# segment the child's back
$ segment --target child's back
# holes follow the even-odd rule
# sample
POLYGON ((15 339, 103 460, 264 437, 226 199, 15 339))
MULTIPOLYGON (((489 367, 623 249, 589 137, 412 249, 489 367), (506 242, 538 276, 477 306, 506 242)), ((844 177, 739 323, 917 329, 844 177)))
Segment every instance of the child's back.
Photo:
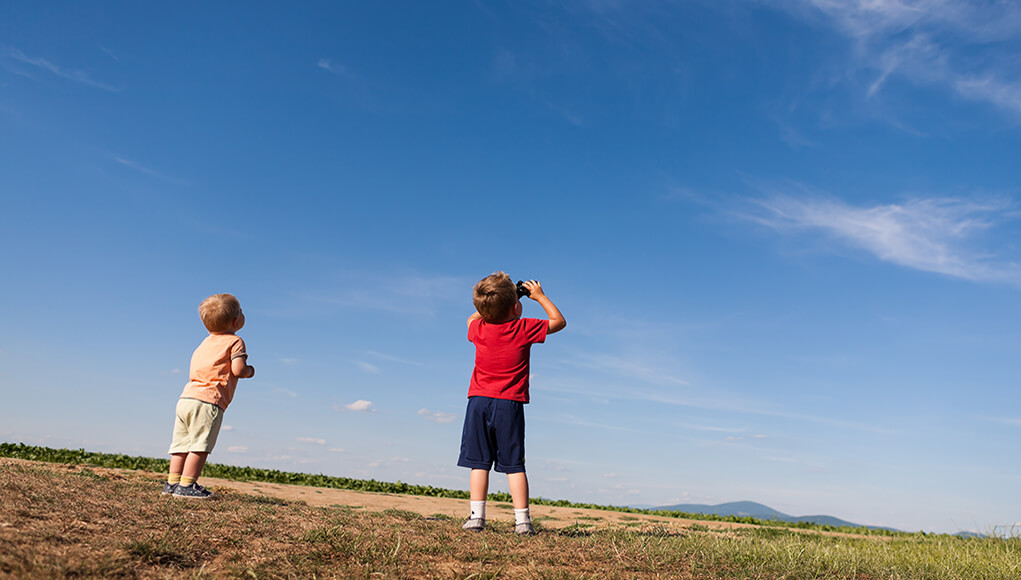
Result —
POLYGON ((565 328, 566 322, 557 308, 543 292, 539 282, 531 281, 516 286, 505 273, 499 272, 483 279, 474 288, 475 313, 468 319, 468 339, 476 346, 476 360, 470 384, 458 466, 470 468, 471 514, 463 527, 469 530, 482 530, 485 526, 485 508, 490 468, 507 474, 515 512, 515 531, 520 534, 534 534, 528 507, 528 483, 525 471, 524 440, 524 404, 529 403, 530 348, 532 344, 545 342, 546 336, 565 328), (549 319, 522 318, 518 287, 522 288, 521 292, 540 303, 549 319))
POLYGON ((189 373, 189 380, 177 402, 173 438, 169 451, 171 455, 168 478, 162 493, 180 497, 204 499, 215 495, 196 482, 208 455, 214 448, 222 423, 224 412, 232 401, 239 378, 252 378, 255 373, 255 368, 247 364, 247 354, 244 341, 235 334, 245 325, 245 317, 237 299, 228 293, 209 296, 199 307, 200 316, 210 334, 193 353, 189 373))
POLYGON ((491 324, 482 319, 475 320, 469 326, 468 338, 476 347, 475 365, 470 385, 468 396, 485 396, 529 403, 530 345, 544 342, 549 328, 549 321, 530 318, 518 318, 505 323, 491 324))

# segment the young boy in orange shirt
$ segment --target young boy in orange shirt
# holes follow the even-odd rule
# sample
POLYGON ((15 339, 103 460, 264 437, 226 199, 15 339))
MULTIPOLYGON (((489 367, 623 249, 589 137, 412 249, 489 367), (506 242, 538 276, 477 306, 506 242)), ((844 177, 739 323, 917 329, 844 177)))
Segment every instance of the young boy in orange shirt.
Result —
POLYGON ((467 530, 480 531, 485 527, 485 511, 490 468, 507 474, 515 515, 515 533, 532 536, 535 532, 530 519, 528 482, 525 470, 524 439, 524 405, 529 402, 529 359, 531 344, 544 342, 546 336, 566 328, 566 321, 558 309, 544 293, 539 282, 532 280, 515 285, 502 270, 483 279, 473 289, 473 303, 477 311, 468 318, 468 339, 476 346, 476 360, 468 394, 469 399, 463 429, 459 466, 470 468, 470 516, 462 527, 467 530), (549 320, 522 318, 521 294, 539 302, 549 320))
POLYGON ((171 456, 168 479, 163 488, 162 494, 189 498, 206 499, 216 495, 196 482, 208 455, 213 449, 222 424, 223 414, 232 400, 239 378, 252 378, 256 369, 248 364, 245 342, 235 334, 245 325, 245 318, 238 300, 232 294, 216 294, 204 300, 199 307, 200 317, 210 334, 193 353, 190 366, 189 380, 177 404, 173 440, 169 450, 171 456))

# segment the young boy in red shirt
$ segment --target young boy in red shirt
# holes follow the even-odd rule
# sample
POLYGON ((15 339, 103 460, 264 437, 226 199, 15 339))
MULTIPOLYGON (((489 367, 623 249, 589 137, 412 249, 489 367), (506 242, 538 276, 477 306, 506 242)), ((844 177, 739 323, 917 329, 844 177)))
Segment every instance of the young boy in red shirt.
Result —
POLYGON ((462 527, 467 530, 480 531, 485 528, 485 511, 490 469, 507 474, 515 515, 515 532, 524 536, 536 533, 530 521, 528 486, 524 460, 524 418, 523 405, 529 403, 529 358, 531 344, 544 342, 546 336, 566 328, 566 321, 558 309, 544 293, 539 282, 532 280, 515 285, 507 274, 501 271, 484 278, 474 287, 473 300, 476 312, 468 318, 468 338, 476 347, 476 359, 468 394, 469 399, 463 429, 459 466, 470 468, 470 516, 462 527), (540 304, 549 320, 529 318, 522 319, 521 295, 526 295, 540 304))

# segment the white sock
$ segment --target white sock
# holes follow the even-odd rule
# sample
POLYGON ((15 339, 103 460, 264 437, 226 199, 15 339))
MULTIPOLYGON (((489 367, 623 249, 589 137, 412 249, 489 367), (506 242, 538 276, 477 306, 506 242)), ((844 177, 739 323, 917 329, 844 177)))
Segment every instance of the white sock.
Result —
POLYGON ((470 501, 471 519, 486 519, 486 500, 480 501, 470 501))
POLYGON ((515 524, 530 523, 530 508, 524 508, 522 509, 514 509, 515 520, 515 524))

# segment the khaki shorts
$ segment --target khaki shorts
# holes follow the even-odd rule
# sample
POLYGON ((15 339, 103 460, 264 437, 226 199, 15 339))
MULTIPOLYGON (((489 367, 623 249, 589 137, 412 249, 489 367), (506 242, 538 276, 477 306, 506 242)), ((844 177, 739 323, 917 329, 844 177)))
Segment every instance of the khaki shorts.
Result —
POLYGON ((170 454, 186 453, 190 452, 207 453, 213 450, 222 425, 223 411, 216 405, 194 399, 182 398, 177 402, 175 423, 172 443, 169 450, 170 454))

